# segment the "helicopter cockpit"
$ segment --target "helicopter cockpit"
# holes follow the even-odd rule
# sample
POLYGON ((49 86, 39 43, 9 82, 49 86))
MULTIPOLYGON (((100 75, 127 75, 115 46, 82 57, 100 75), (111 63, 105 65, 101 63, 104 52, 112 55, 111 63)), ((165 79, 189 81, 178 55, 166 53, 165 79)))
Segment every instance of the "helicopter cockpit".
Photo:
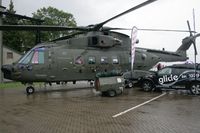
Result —
POLYGON ((26 64, 30 63, 35 64, 43 64, 44 62, 44 52, 45 48, 43 47, 38 47, 40 48, 36 48, 32 50, 31 50, 20 59, 18 63, 22 64, 26 64))
POLYGON ((8 79, 14 80, 16 79, 20 79, 20 75, 21 71, 28 70, 28 71, 32 70, 32 66, 28 64, 42 64, 46 63, 44 61, 44 55, 45 47, 37 47, 35 48, 34 48, 28 52, 16 63, 5 65, 2 66, 2 70, 4 73, 4 77, 8 79))

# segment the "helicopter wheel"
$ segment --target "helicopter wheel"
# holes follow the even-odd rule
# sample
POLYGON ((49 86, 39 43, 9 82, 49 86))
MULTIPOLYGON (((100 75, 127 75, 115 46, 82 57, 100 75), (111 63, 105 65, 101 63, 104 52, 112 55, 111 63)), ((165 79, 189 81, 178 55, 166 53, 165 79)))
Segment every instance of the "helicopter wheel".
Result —
POLYGON ((30 86, 26 88, 26 91, 28 95, 33 94, 35 91, 34 87, 30 86))

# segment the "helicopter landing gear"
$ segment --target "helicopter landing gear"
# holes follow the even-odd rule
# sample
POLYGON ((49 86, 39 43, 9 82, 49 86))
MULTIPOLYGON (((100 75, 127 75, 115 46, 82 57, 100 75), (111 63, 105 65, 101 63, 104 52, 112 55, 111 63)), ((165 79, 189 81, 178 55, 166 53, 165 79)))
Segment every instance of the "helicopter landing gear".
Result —
POLYGON ((29 85, 26 89, 27 94, 29 95, 34 93, 35 91, 34 87, 30 86, 29 85))

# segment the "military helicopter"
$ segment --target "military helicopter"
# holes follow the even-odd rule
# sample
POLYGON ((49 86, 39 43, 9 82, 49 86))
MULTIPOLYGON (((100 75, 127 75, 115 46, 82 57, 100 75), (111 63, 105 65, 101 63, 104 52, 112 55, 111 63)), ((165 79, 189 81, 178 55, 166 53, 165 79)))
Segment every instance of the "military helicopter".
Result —
MULTIPOLYGON (((51 31, 72 30, 79 31, 74 34, 56 39, 49 42, 41 43, 37 45, 27 52, 18 62, 11 64, 7 65, 3 65, 1 69, 4 74, 4 78, 22 82, 24 84, 28 84, 26 90, 28 94, 34 93, 34 87, 32 87, 32 82, 45 82, 50 84, 54 82, 58 83, 63 82, 71 82, 75 83, 82 80, 94 81, 97 74, 102 73, 108 73, 116 75, 121 75, 122 73, 130 70, 130 61, 131 63, 130 51, 131 41, 129 36, 112 30, 119 30, 120 28, 103 27, 103 25, 125 14, 140 8, 149 4, 157 0, 148 0, 105 21, 101 23, 84 27, 74 27, 76 28, 57 26, 29 25, 4 25, 0 26, 0 30, 22 30, 45 31, 51 31)), ((158 62, 161 61, 183 61, 187 60, 186 52, 192 43, 191 39, 186 38, 176 52, 161 51, 152 49, 136 48, 136 54, 135 58, 134 69, 144 70, 148 70, 158 62)))

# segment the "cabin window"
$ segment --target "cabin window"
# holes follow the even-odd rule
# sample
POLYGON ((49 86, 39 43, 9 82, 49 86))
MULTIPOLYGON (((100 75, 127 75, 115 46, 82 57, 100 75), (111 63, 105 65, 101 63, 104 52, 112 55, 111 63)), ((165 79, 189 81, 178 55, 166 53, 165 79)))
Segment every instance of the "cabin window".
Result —
POLYGON ((79 56, 75 58, 75 64, 80 65, 84 64, 84 60, 83 60, 82 56, 79 56))
POLYGON ((106 57, 101 57, 101 64, 108 64, 108 58, 106 57))
POLYGON ((95 57, 89 57, 88 60, 88 64, 95 64, 96 62, 95 57))
POLYGON ((112 63, 115 64, 119 64, 119 59, 116 57, 112 57, 112 63))
POLYGON ((44 62, 44 48, 38 48, 34 50, 34 55, 33 55, 31 63, 36 64, 43 64, 44 62))

